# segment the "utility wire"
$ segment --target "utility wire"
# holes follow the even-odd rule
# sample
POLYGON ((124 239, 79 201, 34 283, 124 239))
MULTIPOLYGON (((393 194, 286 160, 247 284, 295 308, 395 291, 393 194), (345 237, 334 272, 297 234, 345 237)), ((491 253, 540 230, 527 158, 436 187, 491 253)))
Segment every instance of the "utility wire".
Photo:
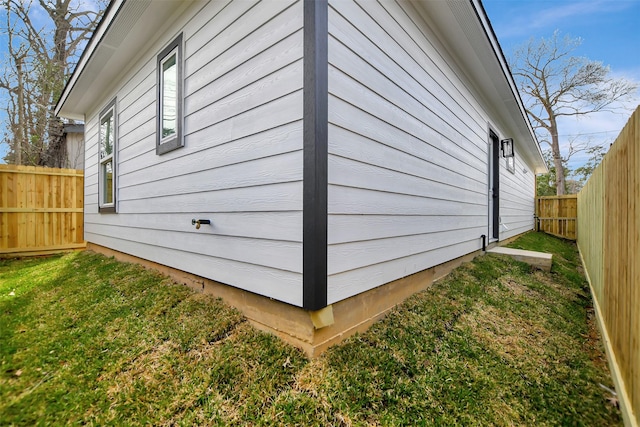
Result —
POLYGON ((621 130, 622 129, 617 129, 615 130, 604 131, 596 132, 583 133, 573 134, 561 134, 557 136, 561 136, 564 137, 579 136, 585 136, 589 135, 602 134, 615 132, 619 133, 621 130))

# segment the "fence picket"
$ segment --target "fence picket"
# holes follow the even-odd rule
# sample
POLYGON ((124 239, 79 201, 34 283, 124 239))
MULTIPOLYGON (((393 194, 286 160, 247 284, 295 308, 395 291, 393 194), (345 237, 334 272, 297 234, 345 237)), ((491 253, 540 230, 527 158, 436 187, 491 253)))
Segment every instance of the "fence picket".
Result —
POLYGON ((0 257, 48 253, 85 247, 83 235, 83 172, 78 170, 45 168, 28 166, 0 165, 0 257))
POLYGON ((640 425, 640 107, 638 107, 602 161, 578 196, 578 231, 577 241, 591 287, 598 316, 605 340, 606 348, 626 425, 640 425))
POLYGON ((538 221, 537 230, 560 237, 568 239, 575 240, 577 233, 577 195, 564 195, 562 196, 551 196, 537 197, 536 202, 536 213, 538 221))

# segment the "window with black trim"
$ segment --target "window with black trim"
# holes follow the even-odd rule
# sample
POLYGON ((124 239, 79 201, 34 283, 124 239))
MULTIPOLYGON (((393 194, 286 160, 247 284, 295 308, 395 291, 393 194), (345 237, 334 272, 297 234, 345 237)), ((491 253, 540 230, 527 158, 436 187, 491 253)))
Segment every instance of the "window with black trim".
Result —
POLYGON ((114 99, 104 108, 99 117, 99 189, 98 193, 99 197, 99 212, 116 212, 116 163, 117 141, 117 126, 116 99, 114 99))
POLYGON ((182 127, 182 77, 183 73, 182 60, 182 33, 158 54, 157 61, 157 127, 156 151, 158 155, 163 154, 183 146, 182 127))

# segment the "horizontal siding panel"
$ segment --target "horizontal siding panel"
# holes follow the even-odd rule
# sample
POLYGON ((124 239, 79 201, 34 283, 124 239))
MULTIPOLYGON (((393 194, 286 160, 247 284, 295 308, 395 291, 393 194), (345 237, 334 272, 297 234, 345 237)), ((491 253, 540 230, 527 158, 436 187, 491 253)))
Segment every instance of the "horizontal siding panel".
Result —
MULTIPOLYGON (((236 138, 253 134, 272 127, 283 124, 302 119, 303 108, 302 97, 302 89, 293 92, 284 94, 280 97, 268 100, 261 104, 255 104, 252 109, 225 118, 233 118, 233 121, 225 120, 221 130, 230 138, 236 138)), ((191 134, 202 131, 211 132, 210 126, 224 120, 216 116, 209 121, 194 122, 193 116, 186 125, 186 137, 189 138, 191 134), (189 127, 189 123, 193 123, 195 127, 189 127)))
POLYGON ((215 236, 246 237, 251 238, 277 240, 302 243, 302 213, 298 211, 285 212, 233 212, 227 213, 199 212, 172 214, 174 213, 153 213, 124 215, 103 215, 95 213, 85 213, 85 224, 101 224, 115 226, 125 225, 133 228, 190 233, 195 232, 191 219, 207 219, 211 220, 211 225, 203 226, 197 232, 203 234, 215 236))
MULTIPOLYGON (((253 135, 294 122, 302 120, 303 114, 303 107, 302 90, 298 90, 251 109, 231 118, 234 120, 217 121, 214 117, 205 127, 197 129, 187 129, 185 144, 189 143, 190 150, 198 150, 209 147, 213 144, 220 143, 253 135)), ((299 145, 302 147, 302 140, 299 145)))
POLYGON ((97 187, 98 183, 98 174, 96 169, 96 172, 89 175, 85 176, 84 180, 85 184, 85 188, 89 188, 95 186, 97 187))
POLYGON ((151 247, 141 243, 123 239, 118 239, 85 231, 86 240, 110 248, 161 264, 189 272, 203 277, 214 278, 214 280, 298 306, 302 305, 302 278, 301 274, 250 264, 218 259, 195 253, 181 251, 163 247, 151 247))
POLYGON ((444 152, 434 149, 428 145, 422 143, 420 157, 407 153, 395 147, 369 138, 354 132, 354 128, 348 129, 331 124, 328 129, 329 139, 329 152, 338 156, 355 160, 364 163, 402 172, 433 181, 443 183, 472 191, 486 193, 486 182, 468 178, 456 171, 448 169, 437 163, 438 156, 443 164, 451 157, 444 152), (340 143, 345 140, 349 143, 340 143))
POLYGON ((156 64, 154 55, 149 55, 149 57, 153 56, 153 60, 147 59, 146 62, 141 62, 141 68, 131 75, 130 79, 125 83, 119 93, 119 109, 127 115, 133 115, 140 111, 139 104, 140 99, 144 99, 151 92, 155 94, 154 88, 156 84, 156 64))
POLYGON ((188 232, 169 231, 147 228, 137 228, 120 225, 116 226, 104 224, 87 224, 89 232, 118 239, 129 240, 153 247, 165 247, 185 252, 201 254, 206 256, 264 266, 297 273, 302 273, 302 247, 300 242, 289 242, 272 240, 214 235, 202 232, 209 226, 202 226, 200 230, 196 230, 194 225, 188 232))
POLYGON ((330 245, 328 249, 329 275, 337 274, 343 272, 385 262, 390 260, 408 257, 420 253, 433 251, 437 249, 449 247, 462 242, 471 241, 480 242, 480 236, 486 232, 486 226, 466 229, 459 229, 416 235, 390 238, 330 245))
MULTIPOLYGON (((202 129, 211 124, 231 118, 285 96, 289 95, 302 89, 302 59, 292 64, 287 66, 280 70, 244 87, 231 95, 193 113, 185 116, 185 127, 189 133, 202 129)), ((190 98, 185 101, 185 110, 190 111, 190 98)), ((277 109, 271 108, 270 114, 274 116, 280 113, 277 109)))
POLYGON ((192 14, 185 26, 190 29, 189 34, 186 34, 187 40, 194 37, 201 37, 201 41, 197 43, 188 43, 189 48, 185 53, 188 58, 197 54, 200 55, 197 51, 207 46, 208 41, 227 28, 229 24, 235 20, 239 14, 243 13, 242 8, 245 10, 257 4, 260 0, 247 0, 241 5, 234 5, 234 0, 220 0, 216 1, 207 1, 202 8, 192 14), (221 17, 223 10, 227 17, 221 17), (230 11, 235 17, 228 15, 230 11))
POLYGON ((329 171, 329 184, 334 184, 392 193, 397 193, 480 205, 484 204, 487 198, 484 193, 476 192, 404 173, 359 162, 345 158, 329 155, 328 165, 329 171))
MULTIPOLYGON (((486 154, 477 157, 461 149, 454 144, 451 139, 441 133, 441 129, 436 130, 409 116, 397 107, 369 90, 351 77, 330 65, 329 70, 329 85, 331 94, 360 109, 366 111, 380 121, 385 122, 433 145, 437 146, 444 151, 448 150, 451 156, 459 159, 469 167, 482 172, 486 169, 485 160, 486 154)), ((371 120, 370 125, 376 123, 371 120)))
POLYGON ((150 181, 155 181, 173 176, 177 176, 225 166, 248 162, 259 159, 288 153, 301 149, 302 133, 302 120, 290 123, 233 140, 229 140, 229 135, 216 132, 215 128, 208 134, 204 132, 195 135, 187 141, 190 155, 168 158, 155 156, 147 162, 139 161, 134 164, 122 164, 120 168, 120 176, 127 175, 126 182, 122 181, 123 186, 129 186, 141 184, 150 181))
POLYGON ((237 38, 234 42, 232 32, 235 27, 238 31, 237 37, 243 38, 247 33, 242 31, 248 29, 247 22, 256 14, 249 14, 237 26, 233 25, 259 4, 261 0, 254 0, 234 1, 225 0, 221 1, 209 1, 205 7, 193 16, 187 25, 192 30, 186 39, 189 49, 185 52, 188 57, 194 57, 193 71, 199 69, 196 65, 206 64, 222 52, 237 43, 237 38), (213 45, 212 41, 217 39, 218 43, 213 45))
MULTIPOLYGON (((362 152, 361 147, 370 145, 369 141, 361 141, 362 138, 382 144, 413 157, 419 162, 425 162, 421 167, 431 170, 434 166, 455 173, 456 177, 450 182, 455 182, 464 177, 486 185, 486 165, 484 170, 472 168, 456 157, 457 153, 453 150, 451 145, 439 138, 431 139, 427 141, 409 133, 404 129, 382 120, 377 117, 338 98, 329 95, 329 152, 342 155, 346 157, 354 156, 362 152)), ((369 148, 363 151, 369 152, 369 148)))
MULTIPOLYGON (((155 155, 155 138, 153 144, 153 153, 137 159, 135 163, 123 163, 120 167, 119 174, 126 174, 137 171, 143 173, 131 183, 137 183, 145 180, 146 169, 152 166, 174 161, 179 158, 187 156, 194 156, 195 160, 202 156, 202 151, 228 143, 245 138, 246 140, 238 142, 238 149, 243 149, 249 144, 254 143, 263 137, 268 141, 272 141, 275 145, 275 150, 279 151, 278 138, 286 138, 287 143, 283 144, 282 152, 290 151, 295 143, 289 140, 290 135, 282 136, 280 132, 297 132, 302 126, 302 90, 239 115, 230 120, 220 122, 185 136, 185 149, 177 150, 161 157, 155 155), (279 114, 271 114, 275 110, 279 114)), ((247 160, 252 158, 253 154, 250 149, 245 156, 247 160)), ((297 149, 302 149, 302 137, 297 142, 297 149)), ((231 164, 239 161, 237 157, 229 160, 231 164)), ((236 153, 236 148, 231 147, 229 151, 236 153)), ((220 149, 222 154, 228 147, 224 147, 220 149)))
POLYGON ((500 209, 502 215, 513 214, 521 214, 526 213, 532 216, 534 206, 533 202, 530 206, 526 204, 517 203, 509 199, 506 198, 501 200, 500 209))
POLYGON ((398 216, 392 215, 334 215, 329 216, 328 222, 329 226, 329 232, 328 241, 330 245, 344 243, 403 236, 409 236, 450 230, 483 227, 487 227, 487 215, 463 216, 433 216, 411 215, 398 216))
POLYGON ((123 118, 120 123, 121 129, 121 135, 125 135, 135 128, 135 123, 141 121, 147 120, 147 117, 149 109, 155 113, 156 91, 156 74, 154 69, 150 75, 138 74, 142 80, 139 86, 135 88, 136 92, 134 98, 134 93, 118 99, 118 112, 123 118), (142 118, 138 117, 140 115, 144 116, 142 118))
POLYGON ((408 257, 387 261, 383 263, 369 266, 329 276, 328 281, 328 303, 331 304, 365 291, 418 272, 475 251, 481 249, 481 242, 479 238, 471 241, 462 242, 446 248, 441 248, 433 251, 415 254, 408 257))
MULTIPOLYGON (((375 23, 365 18, 363 11, 359 21, 353 22, 353 28, 348 28, 350 24, 337 14, 330 13, 330 34, 335 38, 330 38, 329 62, 350 76, 357 76, 358 80, 385 99, 427 124, 438 123, 437 129, 452 141, 457 141, 461 138, 472 141, 478 139, 482 140, 483 136, 473 132, 472 128, 449 109, 446 102, 457 106, 450 97, 443 99, 436 99, 426 88, 438 85, 427 73, 423 74, 420 83, 411 75, 390 58, 379 46, 383 44, 389 52, 404 53, 401 46, 397 46, 384 30, 376 27, 375 23), (365 29, 368 38, 355 29, 365 29), (377 43, 371 39, 377 39, 377 43)), ((409 67, 416 62, 405 54, 400 60, 401 64, 409 67)), ((340 2, 341 7, 350 7, 355 11, 361 10, 350 2, 340 2)), ((372 2, 367 6, 369 10, 377 8, 372 2)), ((466 115, 463 109, 458 114, 466 115)), ((477 148, 474 144, 468 148, 477 148)))
MULTIPOLYGON (((442 101, 445 105, 458 106, 455 110, 461 120, 473 128, 477 126, 476 134, 479 138, 478 142, 485 140, 486 124, 485 112, 481 104, 461 80, 457 68, 450 64, 450 57, 445 58, 446 52, 443 53, 441 45, 436 34, 419 18, 414 6, 409 2, 380 2, 378 7, 367 7, 367 11, 386 31, 394 40, 398 48, 388 50, 390 56, 400 58, 406 55, 410 58, 420 58, 416 60, 402 62, 408 71, 420 81, 425 81, 424 72, 436 83, 426 88, 437 98, 442 101)), ((357 3, 364 4, 360 0, 357 3)))
POLYGON ((302 182, 289 183, 230 189, 191 194, 179 194, 168 196, 152 198, 142 198, 130 200, 120 200, 119 209, 119 214, 140 213, 175 213, 206 212, 255 212, 278 211, 302 211, 302 182))
POLYGON ((118 117, 119 121, 118 125, 119 139, 119 144, 121 148, 125 148, 132 144, 148 137, 152 136, 153 142, 155 147, 155 96, 144 101, 151 101, 146 102, 136 114, 128 117, 120 111, 118 117), (145 129, 140 129, 143 125, 145 129))
POLYGON ((500 235, 502 240, 517 236, 521 234, 532 230, 534 227, 533 221, 529 223, 523 223, 509 224, 508 228, 502 230, 500 235))
POLYGON ((156 136, 156 121, 153 117, 144 122, 138 123, 138 127, 129 134, 119 138, 119 160, 118 165, 120 166, 119 174, 124 166, 129 162, 135 162, 138 157, 153 152, 152 154, 155 155, 156 136))
POLYGON ((534 221, 532 217, 512 215, 502 219, 506 219, 505 225, 506 223, 507 227, 503 231, 507 232, 511 232, 518 229, 523 228, 526 230, 530 230, 534 225, 534 221))
POLYGON ((419 197, 395 193, 385 193, 378 191, 334 185, 329 185, 328 206, 329 214, 342 214, 365 215, 371 214, 386 215, 442 215, 465 216, 474 216, 482 213, 486 213, 487 205, 477 205, 455 201, 435 199, 426 197, 419 197))
POLYGON ((532 202, 533 196, 533 192, 532 190, 529 198, 528 196, 530 195, 523 192, 513 188, 505 188, 507 189, 500 188, 501 195, 504 199, 510 203, 520 205, 529 206, 529 205, 533 206, 535 204, 532 202))
MULTIPOLYGON (((241 54, 234 54, 235 50, 230 50, 228 54, 221 56, 185 79, 185 91, 188 98, 196 98, 190 103, 188 113, 198 110, 206 105, 206 101, 210 99, 214 101, 225 97, 244 87, 247 83, 255 81, 266 75, 270 74, 293 62, 302 58, 302 31, 297 29, 294 33, 290 33, 291 27, 283 20, 276 29, 275 34, 271 25, 253 34, 246 42, 246 47, 241 54), (245 57, 254 53, 254 57, 245 57), (262 51, 254 51, 261 47, 262 51)), ((283 18, 287 18, 286 14, 283 18)))
POLYGON ((121 182, 119 193, 121 200, 126 200, 161 197, 179 194, 184 195, 202 193, 227 189, 262 186, 271 184, 298 181, 302 181, 302 151, 298 151, 289 153, 221 167, 169 177, 146 183, 132 186, 126 186, 121 182))
MULTIPOLYGON (((261 2, 245 1, 235 1, 229 4, 219 13, 187 39, 188 48, 186 53, 189 59, 186 64, 186 76, 190 76, 230 49, 239 54, 239 60, 243 62, 247 60, 248 56, 243 55, 247 46, 239 43, 258 28, 264 25, 268 26, 270 21, 281 12, 291 6, 291 1, 265 1, 261 2)), ((290 22, 291 27, 301 28, 294 22, 290 22)), ((209 79, 203 78, 200 83, 208 83, 209 79)))
POLYGON ((515 172, 507 171, 505 159, 501 159, 500 166, 501 166, 500 211, 501 226, 500 227, 500 239, 504 240, 533 229, 535 226, 534 220, 535 204, 535 192, 534 187, 535 175, 529 167, 522 162, 522 160, 516 150, 515 157, 515 172))

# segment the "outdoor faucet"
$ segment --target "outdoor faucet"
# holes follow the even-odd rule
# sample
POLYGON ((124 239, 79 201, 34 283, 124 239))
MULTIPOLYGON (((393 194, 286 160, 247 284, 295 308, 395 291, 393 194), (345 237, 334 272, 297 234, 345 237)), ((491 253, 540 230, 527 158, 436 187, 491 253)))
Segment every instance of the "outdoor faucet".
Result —
POLYGON ((199 229, 202 224, 210 224, 211 222, 210 220, 206 219, 201 219, 195 220, 197 219, 192 219, 192 225, 195 225, 195 229, 199 229))

